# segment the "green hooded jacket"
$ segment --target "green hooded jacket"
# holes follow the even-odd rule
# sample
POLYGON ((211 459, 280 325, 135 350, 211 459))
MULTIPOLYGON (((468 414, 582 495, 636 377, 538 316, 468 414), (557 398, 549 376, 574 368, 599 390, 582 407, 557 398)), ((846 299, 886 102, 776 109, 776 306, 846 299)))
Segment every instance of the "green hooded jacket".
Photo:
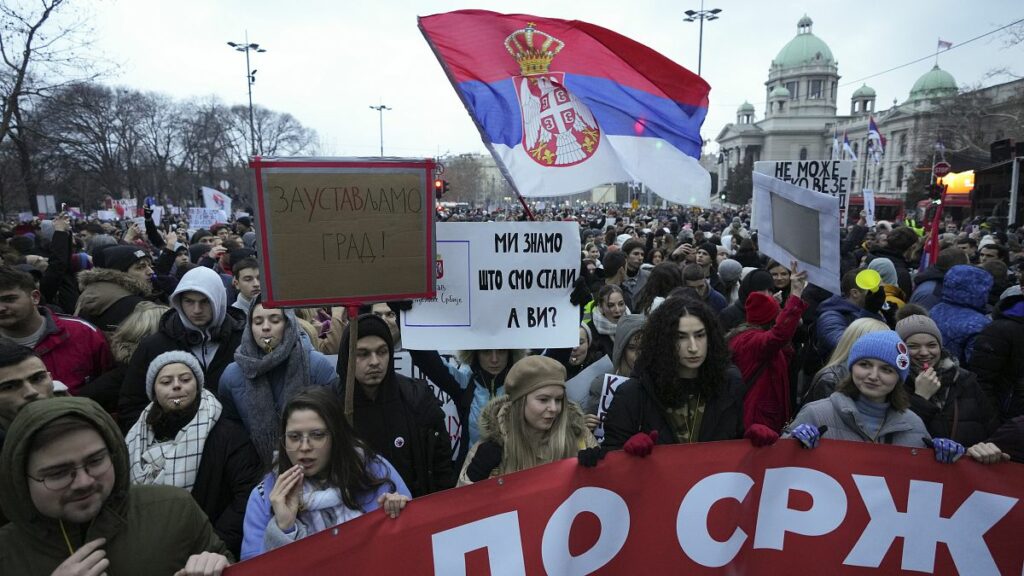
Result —
POLYGON ((31 440, 38 431, 57 418, 72 415, 90 421, 104 439, 109 448, 115 471, 115 486, 95 519, 87 526, 64 524, 70 544, 75 550, 96 538, 106 538, 104 549, 111 564, 105 573, 109 576, 124 576, 144 574, 169 575, 184 567, 189 556, 207 551, 221 554, 231 559, 231 555, 213 530, 207 518, 189 493, 176 487, 130 485, 128 451, 116 423, 99 405, 88 399, 67 397, 29 403, 20 411, 9 429, 0 459, 0 504, 11 522, 0 529, 0 565, 4 574, 33 575, 49 575, 71 555, 58 521, 42 516, 32 503, 26 474, 31 440))

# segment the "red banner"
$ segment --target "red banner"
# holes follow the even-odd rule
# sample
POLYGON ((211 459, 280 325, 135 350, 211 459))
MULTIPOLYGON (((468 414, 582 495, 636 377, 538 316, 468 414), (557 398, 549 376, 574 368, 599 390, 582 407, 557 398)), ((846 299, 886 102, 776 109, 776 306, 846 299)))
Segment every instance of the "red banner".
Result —
POLYGON ((801 449, 794 440, 782 440, 772 447, 754 448, 744 441, 658 447, 645 460, 614 452, 593 469, 581 468, 572 459, 410 501, 398 520, 388 519, 379 511, 229 568, 229 576, 256 574, 493 575, 560 574, 718 574, 777 574, 782 573, 839 574, 918 572, 941 574, 1021 574, 1024 556, 1019 534, 1024 533, 1024 466, 1011 463, 983 466, 965 458, 952 465, 938 464, 931 450, 825 440, 815 451, 801 449))

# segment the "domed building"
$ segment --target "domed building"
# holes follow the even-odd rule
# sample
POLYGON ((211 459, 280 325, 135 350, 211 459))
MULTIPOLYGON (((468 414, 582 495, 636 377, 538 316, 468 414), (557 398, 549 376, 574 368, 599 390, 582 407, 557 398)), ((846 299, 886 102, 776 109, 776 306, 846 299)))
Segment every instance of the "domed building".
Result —
MULTIPOLYGON (((850 204, 858 205, 860 190, 873 189, 880 203, 901 204, 906 192, 906 181, 923 154, 934 147, 937 130, 932 120, 936 108, 960 93, 954 76, 936 64, 914 83, 905 99, 895 99, 891 108, 882 111, 876 108, 877 91, 864 83, 851 95, 849 114, 838 114, 837 92, 840 79, 838 61, 826 42, 813 33, 813 20, 805 14, 797 23, 797 34, 781 48, 769 65, 762 116, 758 117, 755 107, 746 102, 737 110, 737 121, 724 126, 716 138, 719 148, 716 167, 720 191, 726 187, 730 169, 749 161, 768 160, 777 161, 831 158, 834 134, 842 142, 845 133, 857 158, 854 169, 854 194, 850 204), (868 148, 867 128, 872 117, 887 144, 884 154, 876 158, 868 148)), ((974 94, 997 107, 1024 94, 1024 80, 1017 81, 981 89, 974 94)))

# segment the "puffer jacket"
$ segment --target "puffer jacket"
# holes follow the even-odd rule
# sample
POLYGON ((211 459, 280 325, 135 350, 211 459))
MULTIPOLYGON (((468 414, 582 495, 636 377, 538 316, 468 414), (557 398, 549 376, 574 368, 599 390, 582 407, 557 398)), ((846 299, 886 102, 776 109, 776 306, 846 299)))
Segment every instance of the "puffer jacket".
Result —
POLYGON ((50 574, 70 556, 69 546, 76 550, 98 537, 107 539, 103 549, 110 564, 105 573, 111 576, 131 576, 141 574, 173 574, 184 567, 189 556, 207 551, 232 557, 189 492, 176 487, 131 485, 127 448, 113 419, 92 401, 80 398, 55 398, 41 402, 32 402, 20 411, 10 429, 0 460, 0 504, 11 522, 0 530, 0 564, 5 574, 50 574), (56 520, 42 515, 32 503, 27 476, 31 442, 36 433, 57 418, 68 415, 84 419, 100 434, 109 449, 115 477, 113 488, 97 515, 84 530, 76 529, 64 531, 56 520))
POLYGON ((931 309, 930 316, 938 327, 943 337, 943 347, 963 365, 969 365, 977 336, 991 321, 986 315, 986 309, 989 293, 993 284, 993 278, 987 271, 973 266, 958 265, 951 268, 944 277, 942 301, 931 309))
POLYGON ((810 386, 802 398, 801 405, 815 401, 828 398, 835 390, 838 385, 850 374, 849 370, 845 364, 842 363, 824 367, 815 374, 810 386))
POLYGON ((973 373, 960 367, 957 361, 945 353, 934 368, 942 386, 929 400, 915 393, 915 380, 919 373, 912 365, 910 375, 905 383, 911 398, 910 409, 920 417, 933 437, 950 438, 967 447, 986 440, 997 426, 997 421, 986 397, 973 373))
POLYGON ((109 335, 131 314, 139 303, 147 299, 151 293, 150 287, 133 276, 115 269, 96 268, 79 272, 78 277, 80 293, 74 314, 95 325, 109 335))
MULTIPOLYGON (((830 397, 805 405, 784 432, 783 437, 791 437, 792 430, 803 423, 828 427, 822 438, 829 439, 868 442, 872 442, 872 438, 865 430, 859 419, 860 414, 853 399, 840 392, 834 392, 830 397)), ((925 425, 913 411, 907 410, 900 412, 889 407, 883 423, 876 436, 878 443, 920 448, 924 447, 923 439, 930 437, 925 425)))
POLYGON ((1024 415, 1024 295, 1013 295, 1005 298, 1000 302, 993 313, 993 321, 983 329, 976 338, 974 352, 969 367, 977 375, 979 383, 989 399, 989 403, 1002 421, 1024 415))
MULTIPOLYGON (((467 470, 475 455, 480 444, 488 441, 493 442, 505 448, 508 435, 507 425, 508 419, 508 413, 511 408, 507 395, 493 399, 486 407, 481 414, 480 423, 481 439, 471 448, 459 477, 458 486, 462 486, 474 483, 467 477, 467 470)), ((567 401, 562 405, 567 421, 567 432, 578 450, 594 447, 598 445, 597 441, 586 425, 583 411, 575 402, 567 401)), ((506 469, 505 455, 501 462, 492 472, 491 476, 505 474, 518 471, 506 469)), ((550 454, 545 455, 542 449, 537 456, 547 460, 546 464, 552 461, 550 454)))

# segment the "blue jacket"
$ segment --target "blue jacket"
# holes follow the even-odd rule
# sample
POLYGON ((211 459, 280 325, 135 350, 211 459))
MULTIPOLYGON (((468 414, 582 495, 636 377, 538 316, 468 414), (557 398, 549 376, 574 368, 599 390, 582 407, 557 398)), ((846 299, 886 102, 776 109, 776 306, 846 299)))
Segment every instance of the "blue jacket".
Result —
POLYGON ((716 290, 708 286, 708 295, 705 302, 717 313, 721 313, 728 305, 726 298, 716 290))
POLYGON ((936 305, 930 310, 930 314, 943 336, 943 347, 963 365, 968 365, 973 352, 975 338, 992 320, 985 314, 988 297, 994 281, 992 276, 986 270, 966 265, 956 265, 947 272, 943 284, 942 302, 936 305))
MULTIPOLYGON (((224 415, 228 417, 242 422, 248 432, 249 424, 248 403, 246 399, 248 383, 237 363, 232 362, 224 371, 221 377, 218 396, 224 408, 224 415)), ((303 345, 309 355, 310 386, 335 386, 338 379, 334 364, 324 355, 312 349, 307 339, 303 341, 303 345)), ((279 415, 287 399, 282 397, 285 383, 284 378, 287 367, 286 361, 268 373, 275 406, 279 415)))
MULTIPOLYGON (((270 495, 276 481, 276 473, 269 473, 251 492, 246 508, 243 527, 243 538, 240 561, 264 553, 264 534, 268 525, 273 519, 273 513, 270 502, 270 495)), ((394 484, 394 488, 387 482, 378 487, 376 491, 359 495, 356 499, 365 514, 371 512, 379 507, 377 500, 382 494, 396 492, 412 498, 411 493, 400 476, 390 463, 382 457, 378 456, 369 464, 369 470, 372 475, 379 478, 389 478, 394 484)))
POLYGON ((818 317, 815 328, 818 350, 826 359, 836 347, 844 331, 854 320, 862 318, 873 318, 883 322, 882 317, 852 303, 839 295, 833 295, 818 306, 818 317))
POLYGON ((942 289, 945 271, 933 266, 918 274, 914 279, 915 283, 915 289, 908 302, 919 305, 929 310, 942 301, 942 289))

